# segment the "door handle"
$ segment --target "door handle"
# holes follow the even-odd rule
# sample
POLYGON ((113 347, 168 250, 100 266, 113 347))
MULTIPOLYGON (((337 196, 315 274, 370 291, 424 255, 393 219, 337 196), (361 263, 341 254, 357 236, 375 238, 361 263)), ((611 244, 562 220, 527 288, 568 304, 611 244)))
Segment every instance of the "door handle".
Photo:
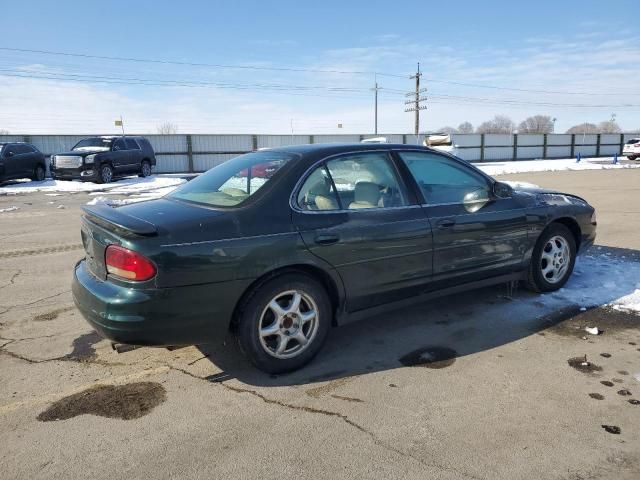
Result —
POLYGON ((437 226, 442 229, 449 228, 453 227, 456 223, 455 219, 451 218, 446 218, 437 222, 437 226))
POLYGON ((330 245, 338 242, 339 241, 339 237, 338 235, 330 234, 323 234, 321 235, 317 235, 314 240, 316 244, 323 245, 330 245))

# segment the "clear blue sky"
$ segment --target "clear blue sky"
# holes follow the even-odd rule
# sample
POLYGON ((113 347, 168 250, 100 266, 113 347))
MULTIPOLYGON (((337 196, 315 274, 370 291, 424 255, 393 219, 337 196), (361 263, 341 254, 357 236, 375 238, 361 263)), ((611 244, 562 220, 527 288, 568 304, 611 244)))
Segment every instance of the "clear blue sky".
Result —
MULTIPOLYGON (((640 108, 624 106, 640 104, 640 66, 640 31, 628 29, 637 21, 637 1, 561 1, 513 2, 460 0, 456 2, 367 2, 304 2, 296 1, 172 2, 132 1, 91 2, 48 1, 6 2, 2 10, 3 28, 0 47, 197 63, 411 74, 420 60, 433 103, 424 114, 424 128, 432 129, 469 120, 476 124, 497 114, 506 114, 519 121, 529 114, 546 113, 557 117, 561 130, 581 121, 599 122, 614 113, 625 129, 640 128, 640 108), (567 94, 491 89, 492 86, 573 93, 567 94)), ((232 69, 129 62, 0 50, 0 85, 12 100, 0 99, 0 128, 27 131, 111 129, 112 117, 122 114, 137 130, 152 131, 162 120, 177 123, 181 131, 269 132, 290 133, 291 119, 297 132, 366 132, 372 130, 372 75, 232 69), (235 87, 226 89, 165 84, 172 82, 226 83, 235 87), (309 90, 262 89, 263 84, 318 88, 309 90), (144 79, 145 85, 133 85, 125 79, 144 79), (348 88, 350 93, 334 91, 329 88, 348 88), (21 104, 27 111, 18 119, 21 104), (338 121, 344 124, 344 130, 336 130, 338 121), (90 78, 99 75, 104 84, 90 78), (165 85, 150 85, 152 79, 165 85)), ((380 114, 380 130, 410 132, 412 117, 404 111, 402 92, 413 87, 409 78, 381 77, 380 114)))

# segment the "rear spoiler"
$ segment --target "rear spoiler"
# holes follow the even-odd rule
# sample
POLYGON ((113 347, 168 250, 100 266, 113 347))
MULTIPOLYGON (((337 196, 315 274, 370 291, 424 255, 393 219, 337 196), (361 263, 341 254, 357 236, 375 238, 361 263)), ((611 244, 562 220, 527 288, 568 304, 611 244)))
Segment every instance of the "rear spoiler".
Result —
POLYGON ((122 212, 118 209, 103 205, 83 205, 82 209, 89 220, 99 225, 109 228, 115 227, 120 230, 143 236, 155 236, 158 232, 156 226, 149 222, 122 212))

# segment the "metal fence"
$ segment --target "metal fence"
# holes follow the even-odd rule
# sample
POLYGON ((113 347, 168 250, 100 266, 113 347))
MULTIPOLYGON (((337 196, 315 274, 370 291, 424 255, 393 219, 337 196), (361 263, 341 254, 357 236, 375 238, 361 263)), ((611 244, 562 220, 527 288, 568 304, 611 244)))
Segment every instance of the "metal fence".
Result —
MULTIPOLYGON (((200 172, 205 171, 238 155, 259 149, 311 143, 359 142, 375 135, 365 134, 341 135, 279 135, 223 134, 219 135, 201 134, 177 134, 173 135, 146 135, 155 150, 157 158, 156 173, 183 172, 200 172)), ((453 134, 452 139, 457 148, 457 155, 470 162, 520 160, 539 158, 562 158, 573 157, 578 154, 591 157, 620 155, 625 142, 637 134, 475 134, 453 134)), ((47 156, 68 150, 81 139, 92 135, 1 135, 0 142, 21 141, 32 143, 47 156)), ((417 137, 411 134, 379 134, 389 142, 413 145, 422 143, 424 136, 417 137)))

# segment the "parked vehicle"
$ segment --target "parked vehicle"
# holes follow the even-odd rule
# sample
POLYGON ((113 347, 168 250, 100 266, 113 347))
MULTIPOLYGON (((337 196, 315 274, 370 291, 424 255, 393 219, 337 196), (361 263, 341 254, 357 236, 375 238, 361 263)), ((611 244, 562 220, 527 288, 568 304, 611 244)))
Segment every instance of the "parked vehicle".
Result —
POLYGON ((52 155, 51 160, 51 174, 54 179, 76 179, 94 181, 100 183, 109 183, 118 175, 137 173, 140 177, 146 177, 152 174, 152 167, 156 165, 155 154, 151 145, 146 138, 137 136, 104 136, 86 138, 77 143, 69 152, 52 155))
POLYGON ((13 142, 11 143, 0 143, 0 182, 16 179, 26 178, 30 178, 35 181, 40 181, 44 180, 46 172, 46 164, 44 155, 34 146, 28 143, 20 142, 13 142))
POLYGON ((632 138, 626 142, 623 148, 623 155, 626 156, 630 160, 634 160, 640 157, 640 138, 632 138))
POLYGON ((75 267, 72 291, 75 303, 89 323, 103 336, 115 342, 143 345, 172 345, 204 343, 222 339, 232 328, 244 353, 260 370, 283 373, 303 366, 319 352, 330 327, 428 298, 501 282, 521 280, 533 290, 546 293, 561 288, 571 275, 577 253, 583 252, 594 242, 596 229, 595 209, 578 196, 539 189, 514 188, 491 178, 472 165, 453 156, 418 146, 383 144, 297 146, 251 153, 226 161, 162 198, 118 207, 84 206, 81 233, 86 255, 75 267), (239 173, 253 167, 277 169, 270 178, 245 178, 239 173))
POLYGON ((453 140, 450 134, 446 133, 432 133, 426 135, 424 140, 423 145, 434 149, 454 155, 458 155, 458 146, 453 144, 453 140))

